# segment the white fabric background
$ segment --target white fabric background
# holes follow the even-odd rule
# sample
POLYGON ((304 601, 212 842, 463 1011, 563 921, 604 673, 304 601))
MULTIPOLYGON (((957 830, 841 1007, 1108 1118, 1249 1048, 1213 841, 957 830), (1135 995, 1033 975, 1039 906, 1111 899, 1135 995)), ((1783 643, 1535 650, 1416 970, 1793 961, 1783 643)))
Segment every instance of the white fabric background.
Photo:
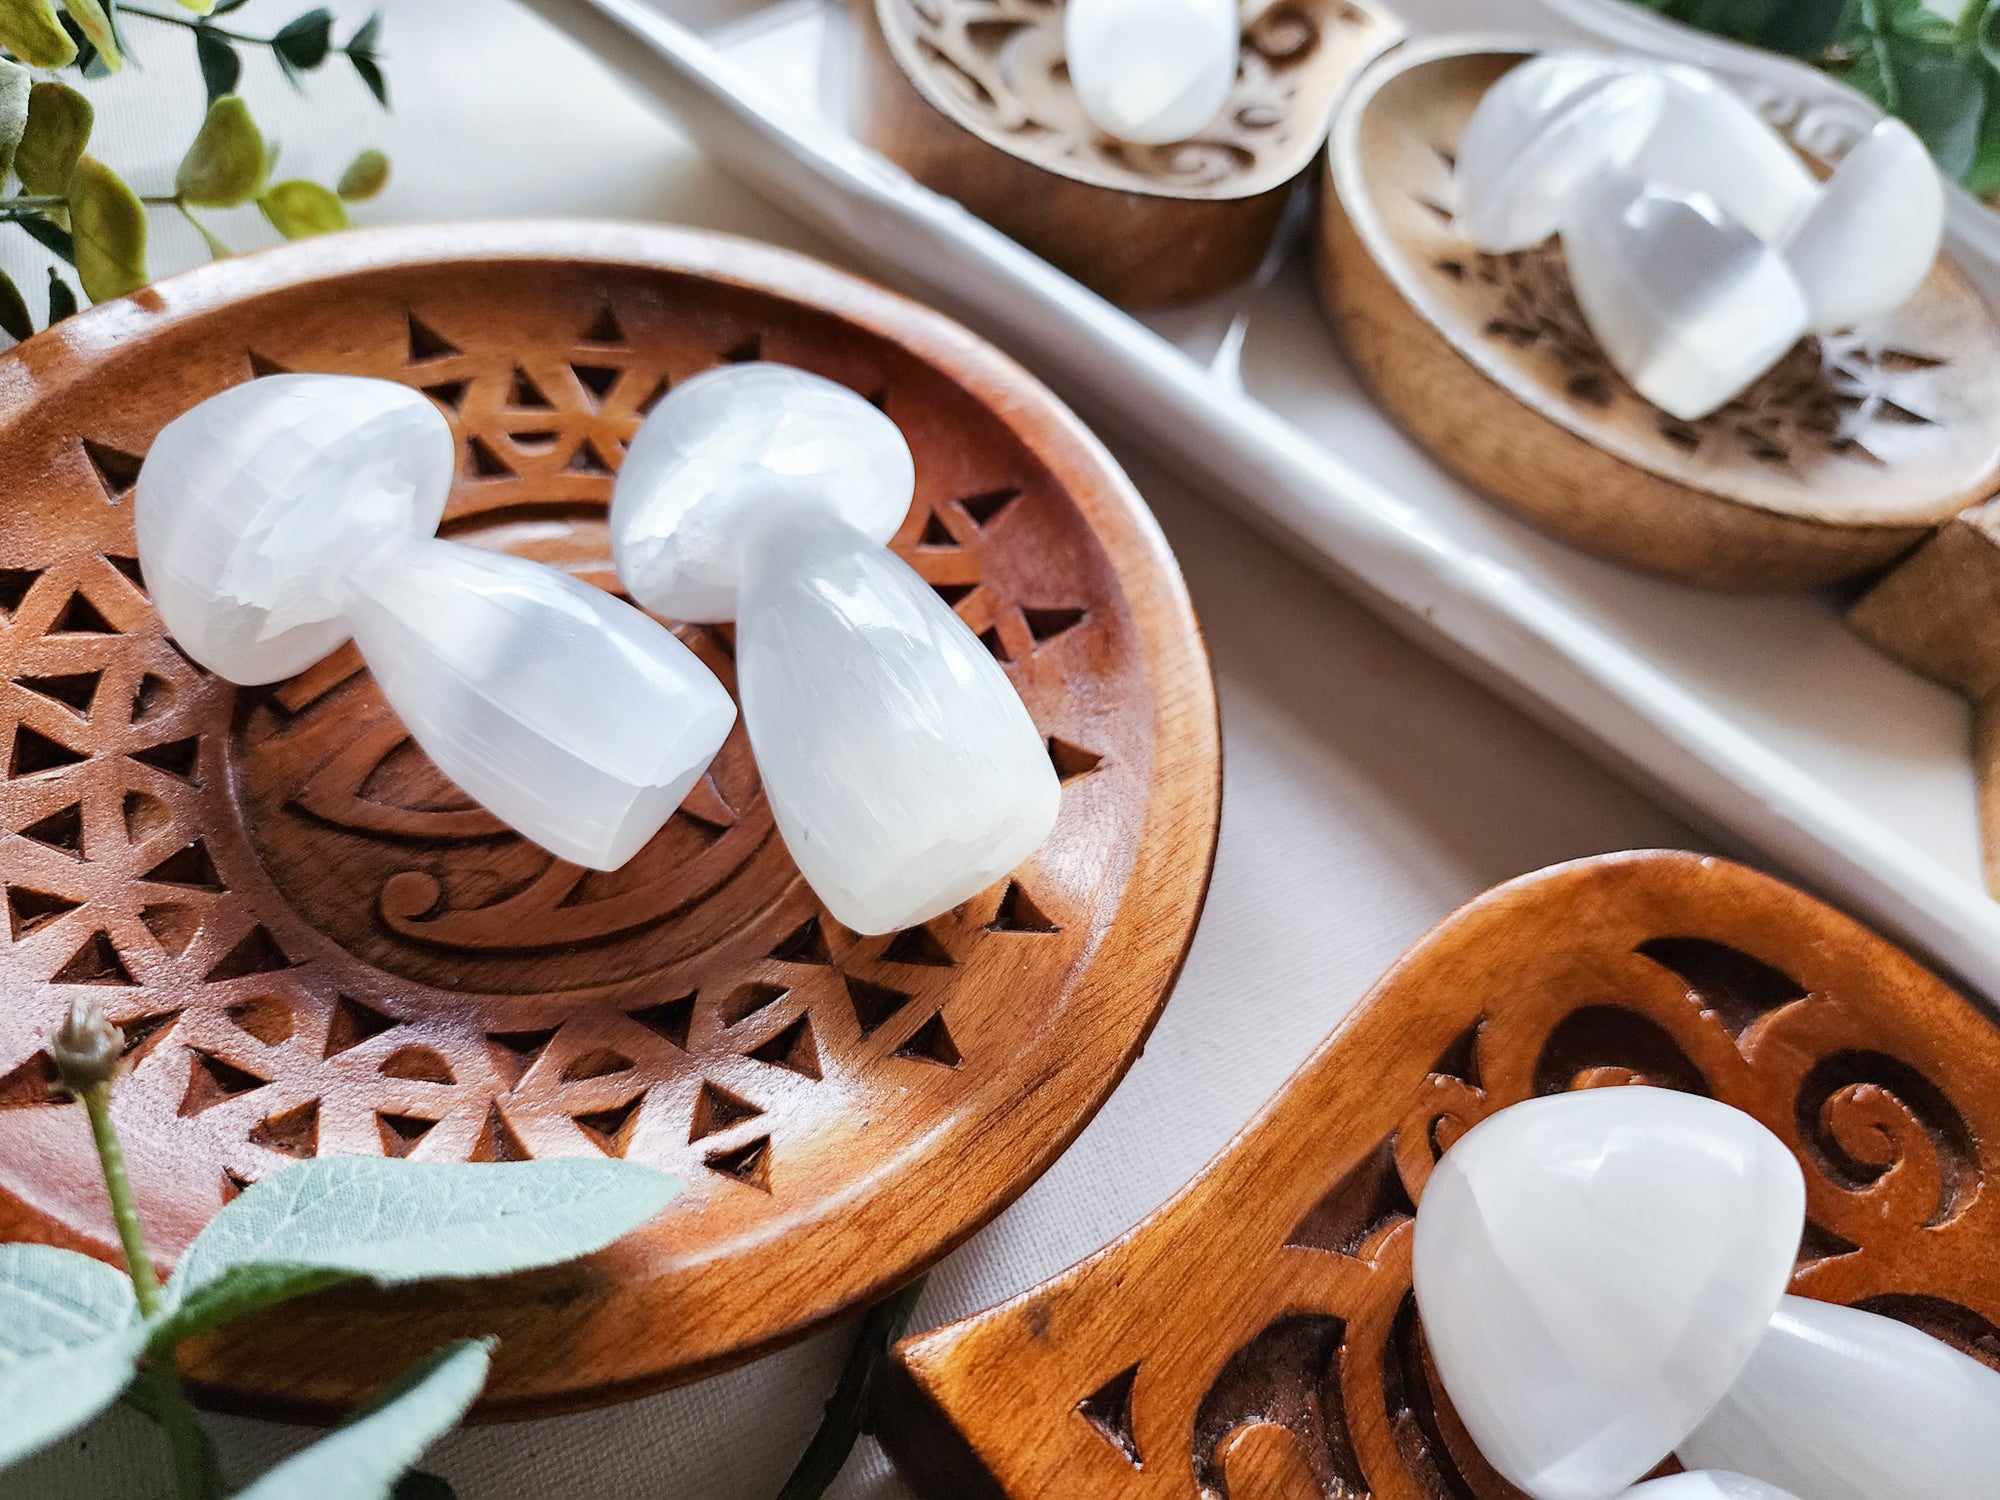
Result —
MULTIPOLYGON (((1619 848, 1693 843, 1682 824, 1490 695, 1413 647, 1306 570, 1127 453, 1120 454, 1158 513, 1184 567, 1215 658, 1226 740, 1225 807, 1213 888, 1186 972, 1141 1061, 1069 1153, 1010 1210, 935 1271, 916 1320, 930 1326, 1015 1294, 1127 1229, 1199 1168, 1273 1091, 1391 960, 1439 917, 1491 884, 1554 861, 1619 848)), ((709 169, 677 131, 628 94, 592 59, 506 0, 385 0, 395 116, 384 117, 338 63, 309 82, 310 102, 298 100, 265 60, 252 60, 242 87, 269 133, 283 139, 285 171, 330 181, 360 145, 382 145, 396 160, 392 190, 357 216, 370 222, 534 215, 643 217, 723 228, 826 254, 812 234, 709 169)), ((470 1500, 582 1495, 598 1500, 761 1500, 774 1494, 811 1432, 850 1335, 843 1327, 737 1373, 590 1415, 455 1433, 429 1459, 470 1500)), ((128 24, 148 71, 101 88, 100 151, 144 191, 163 190, 199 116, 199 91, 185 37, 135 18, 128 24)), ((122 1412, 0 1481, 0 1496, 60 1500, 166 1496, 164 1452, 147 1423, 122 1412)), ((228 1463, 242 1478, 305 1438, 298 1429, 216 1418, 228 1463)), ((900 1500, 906 1493, 866 1440, 833 1492, 845 1500, 900 1500)), ((155 271, 200 257, 191 232, 158 215, 155 271)), ((41 260, 0 234, 0 259, 41 310, 41 260)), ((312 0, 255 0, 233 19, 249 31, 272 31, 312 0)), ((235 244, 269 241, 253 210, 215 217, 235 244)), ((343 38, 370 6, 337 0, 343 38)))

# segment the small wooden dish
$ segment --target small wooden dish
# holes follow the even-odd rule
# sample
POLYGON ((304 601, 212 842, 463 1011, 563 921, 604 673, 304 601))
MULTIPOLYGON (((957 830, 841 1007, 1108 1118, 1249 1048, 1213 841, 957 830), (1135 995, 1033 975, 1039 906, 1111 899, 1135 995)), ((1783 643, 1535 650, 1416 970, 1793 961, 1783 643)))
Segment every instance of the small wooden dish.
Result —
POLYGON ((1904 954, 1835 911, 1772 879, 1722 861, 1674 852, 1589 859, 1510 882, 1458 911, 1407 953, 1240 1136, 1173 1199, 1122 1239, 1015 1300, 898 1345, 878 1395, 875 1427, 916 1492, 933 1500, 1138 1500, 1519 1497, 1478 1454, 1442 1394, 1409 1289, 1414 1206, 1442 1151, 1485 1115, 1533 1095, 1638 1081, 1704 1093, 1751 1112, 1795 1149, 1807 1177, 1808 1223, 1792 1290, 1901 1317, 2000 1369, 2000 1029, 1904 954))
MULTIPOLYGON (((11 930, 0 952, 0 1233, 116 1255, 81 1111, 56 1102, 42 1036, 79 985, 95 985, 131 1047, 116 1105, 144 1214, 168 1260, 242 1184, 316 1152, 483 1160, 612 1154, 677 1171, 691 1190, 655 1223, 589 1262, 501 1282, 329 1295, 190 1348, 188 1370, 215 1401, 260 1412, 316 1416, 355 1400, 420 1351, 464 1332, 502 1336, 483 1411, 512 1417, 600 1403, 736 1365, 889 1291, 978 1229, 1060 1154, 1134 1058, 1177 974, 1208 880, 1219 802, 1217 721, 1207 662, 1172 557, 1128 481, 1075 418, 1020 368, 939 315, 803 258, 719 235, 612 225, 495 225, 346 235, 206 268, 61 324, 0 361, 0 690, 9 755, 0 789, 0 864, 11 930), (133 559, 131 479, 157 430, 196 401, 256 373, 285 369, 370 373, 421 387, 452 417, 463 455, 443 534, 540 558, 613 588, 604 510, 624 445, 666 385, 722 361, 763 357, 812 369, 871 397, 901 425, 917 456, 918 500, 894 545, 984 637, 1024 696, 1066 785, 1055 834, 1014 877, 923 929, 859 939, 825 918, 778 841, 740 725, 681 813, 624 871, 597 875, 552 860, 467 803, 415 749, 350 651, 270 689, 238 690, 190 665, 163 634, 133 559)), ((730 630, 681 627, 680 635, 730 683, 730 630)))
POLYGON ((1460 38, 1404 46, 1371 66, 1338 109, 1331 138, 1320 234, 1319 283, 1323 301, 1350 354, 1386 410, 1453 472, 1557 536, 1607 558, 1720 589, 1809 590, 1887 564, 1993 488, 2000 471, 2000 334, 1983 302, 1947 258, 1903 307, 1852 336, 1805 342, 1735 402, 1697 423, 1674 420, 1637 395, 1608 364, 1580 317, 1557 244, 1498 258, 1477 253, 1453 225, 1451 177, 1457 140, 1484 90, 1525 54, 1518 42, 1460 38))
POLYGON ((857 126, 863 142, 1115 303, 1139 309, 1197 301, 1252 275, 1268 248, 1291 189, 1317 156, 1337 99, 1359 70, 1402 33, 1402 23, 1368 0, 1269 0, 1245 3, 1241 67, 1232 96, 1215 123, 1194 140, 1144 147, 1105 137, 1082 115, 1064 69, 1061 4, 1043 0, 850 0, 862 37, 857 126))

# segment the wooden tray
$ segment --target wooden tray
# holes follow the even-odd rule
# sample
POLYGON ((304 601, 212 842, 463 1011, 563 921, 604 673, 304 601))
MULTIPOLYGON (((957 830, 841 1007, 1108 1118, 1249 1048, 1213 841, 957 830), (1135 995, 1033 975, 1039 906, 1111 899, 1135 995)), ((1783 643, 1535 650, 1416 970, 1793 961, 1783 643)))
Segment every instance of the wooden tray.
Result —
POLYGON ((1696 583, 1735 589, 1807 589, 1838 581, 1890 563, 1963 508, 1992 494, 2000 468, 2000 328, 1948 256, 1907 303, 1852 335, 1807 340, 1732 403, 1694 423, 1675 420, 1637 395, 1608 363, 1577 308, 1559 245, 1552 242, 1506 257, 1479 254, 1451 222, 1455 145, 1485 89, 1524 56, 1517 42, 1474 37, 1408 43, 1373 64, 1338 107, 1329 148, 1318 257, 1321 297, 1354 362, 1385 409, 1451 471, 1537 525, 1594 554, 1696 583))
POLYGON ((2000 1369, 2000 1030, 1926 970, 1849 919, 1769 877, 1690 853, 1634 853, 1581 861, 1502 885, 1449 918, 1408 953, 1236 1140, 1170 1202, 1121 1240, 1014 1301, 898 1345, 877 1403, 876 1428, 908 1480, 926 1498, 1296 1500, 1368 1495, 1377 1500, 1518 1497, 1480 1458, 1445 1400, 1426 1352, 1409 1285, 1413 1208, 1441 1151, 1486 1114, 1535 1094, 1638 1081, 1702 1092, 1749 1111, 1793 1146, 1807 1174, 1808 1224, 1793 1290, 1906 1319, 2000 1369))
MULTIPOLYGON (((520 225, 357 234, 212 266, 82 316, 0 358, 0 674, 10 755, 0 793, 0 858, 12 938, 0 951, 0 1234, 114 1253, 81 1112, 54 1104, 41 1038, 77 984, 97 985, 132 1046, 117 1111, 155 1245, 171 1258, 240 1185, 316 1151, 475 1160, 613 1153, 680 1172, 691 1191, 649 1229, 579 1267, 474 1287, 331 1296, 191 1350, 190 1371, 220 1402, 304 1414, 350 1400, 449 1335, 502 1335, 485 1411, 524 1416, 615 1399, 742 1362, 904 1282, 983 1224, 1061 1153, 1131 1062, 1175 979, 1206 887, 1219 799, 1216 703, 1197 629, 1171 557, 1132 488, 1087 431, 1020 368, 940 316, 806 259, 717 235, 606 225, 520 225), (443 533, 546 560, 613 587, 603 510, 624 442, 669 380, 753 356, 793 363, 839 380, 886 407, 917 453, 918 500, 895 545, 1008 664, 1066 783, 1057 831, 1016 877, 920 930, 860 940, 824 918, 777 840, 740 727, 670 826, 623 872, 586 874, 512 837, 437 776, 346 652, 275 688, 239 691, 193 667, 163 636, 133 559, 129 485, 157 428, 197 400, 260 371, 358 371, 420 386, 453 418, 464 456, 443 533)), ((730 631, 682 628, 682 637, 729 682, 730 631)))

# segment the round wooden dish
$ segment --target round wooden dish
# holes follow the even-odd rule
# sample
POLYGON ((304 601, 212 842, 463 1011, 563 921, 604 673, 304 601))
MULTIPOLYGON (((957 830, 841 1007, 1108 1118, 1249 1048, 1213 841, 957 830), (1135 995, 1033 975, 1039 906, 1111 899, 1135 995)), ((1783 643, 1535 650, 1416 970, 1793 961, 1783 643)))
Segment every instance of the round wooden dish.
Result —
POLYGON ((1511 256, 1482 256, 1458 233, 1451 214, 1454 146, 1484 90, 1525 55, 1521 43, 1460 38, 1400 49, 1371 67, 1341 106, 1334 124, 1322 214, 1319 274, 1323 299, 1354 360, 1387 410, 1453 472, 1562 538, 1608 558, 1716 588, 1810 589, 1884 565, 1919 542, 1934 527, 1991 492, 2000 469, 2000 336, 1985 305, 1946 258, 1902 308, 1852 335, 1804 342, 1739 399, 1699 422, 1678 422, 1642 399, 1611 368, 1581 319, 1556 242, 1511 256))
POLYGON ((1066 76, 1061 5, 1042 0, 850 0, 862 36, 857 118, 862 139, 930 188, 949 196, 1114 303, 1143 308, 1191 302, 1217 293, 1254 273, 1269 245, 1292 187, 1319 153, 1336 100, 1358 70, 1400 35, 1403 27, 1381 5, 1349 0, 1252 0, 1244 5, 1241 65, 1232 95, 1218 118, 1192 141, 1146 147, 1106 137, 1084 117, 1066 76))
MULTIPOLYGON (((54 1102, 42 1036, 78 985, 96 985, 131 1046, 116 1106, 154 1243, 171 1257, 242 1184, 317 1152, 485 1160, 614 1154, 679 1172, 690 1191, 647 1229, 577 1267, 483 1284, 329 1295, 190 1349, 189 1371, 214 1400, 262 1412, 320 1415, 374 1387, 418 1351, 462 1332, 502 1336, 485 1414, 532 1415, 621 1398, 743 1362, 905 1282, 991 1218, 1063 1150, 1135 1057, 1178 972, 1206 886, 1219 808, 1217 715, 1206 660, 1175 564, 1136 494, 1095 440, 1023 370, 939 315, 803 258, 721 236, 609 225, 523 225, 357 234, 212 266, 76 318, 0 360, 0 675, 10 750, 0 801, 10 940, 0 952, 0 1233, 115 1253, 81 1112, 54 1102), (467 804, 410 743, 349 651, 271 689, 239 690, 194 668, 163 635, 133 559, 129 484, 158 427, 200 399, 260 371, 327 369, 389 377, 426 390, 453 419, 464 455, 443 533, 546 560, 612 586, 604 510, 623 445, 665 386, 721 361, 754 357, 801 365, 869 395, 901 425, 917 454, 918 500, 895 545, 1008 664, 1066 784, 1056 833, 1016 876, 924 928, 862 940, 825 918, 777 839, 740 726, 681 813, 624 871, 597 875, 552 860, 467 804)), ((731 682, 730 631, 682 627, 682 637, 731 682)))

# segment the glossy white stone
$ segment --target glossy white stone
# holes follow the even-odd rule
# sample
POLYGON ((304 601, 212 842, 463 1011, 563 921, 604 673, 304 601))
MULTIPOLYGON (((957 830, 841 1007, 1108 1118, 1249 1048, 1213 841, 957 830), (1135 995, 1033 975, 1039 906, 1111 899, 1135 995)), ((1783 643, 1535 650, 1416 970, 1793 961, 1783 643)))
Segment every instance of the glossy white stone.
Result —
POLYGON ((211 398, 167 426, 150 451, 137 484, 135 520, 142 568, 168 629, 191 656, 227 679, 248 685, 281 679, 307 666, 351 636, 406 728, 447 777, 518 832, 563 858, 600 869, 618 868, 659 829, 715 755, 735 718, 723 686, 667 629, 634 608, 561 572, 525 560, 433 538, 452 480, 455 448, 449 426, 424 396, 392 383, 337 376, 285 375, 254 381, 211 398))
POLYGON ((840 520, 821 511, 800 510, 772 520, 747 546, 737 634, 737 666, 746 725, 779 830, 804 876, 835 919, 862 934, 913 926, 950 908, 1004 877, 1040 845, 1054 824, 1061 790, 1043 740, 1005 674, 968 626, 902 560, 840 520))
POLYGON ((2000 1373, 1900 1321, 1845 1307, 1786 1296, 1745 1369, 1717 1407, 1677 1448, 1685 1463, 1732 1468, 1783 1486, 1810 1500, 1985 1500, 2000 1494, 2000 1373))
POLYGON ((1640 1484, 1621 1493, 1617 1500, 1801 1500, 1789 1492, 1744 1475, 1715 1470, 1701 1470, 1678 1474, 1640 1484))
POLYGON ((1666 84, 1652 73, 1624 68, 1609 56, 1589 53, 1548 53, 1515 66, 1485 93, 1458 142, 1454 176, 1456 221, 1463 232, 1480 250, 1501 255, 1536 245, 1557 231, 1563 201, 1586 177, 1603 168, 1628 163, 1644 143, 1665 103, 1666 84))
POLYGON ((1901 120, 1885 119, 1849 151, 1783 247, 1787 263, 1807 297, 1814 331, 1830 332, 1848 328, 1895 308, 1922 284, 1936 258, 1944 233, 1946 205, 1942 184, 1921 141, 1901 120))
POLYGON ((1237 0, 1065 0, 1063 15, 1065 61, 1070 82, 1085 116, 1105 134, 1139 144, 1163 144, 1192 138, 1212 122, 1226 102, 1238 70, 1240 24, 1237 0))
POLYGON ((630 445, 615 487, 611 523, 616 569, 637 602, 673 619, 720 622, 736 619, 741 537, 757 516, 775 505, 819 508, 837 516, 875 542, 887 542, 908 511, 914 491, 914 465, 908 445, 890 418, 835 382, 786 365, 750 362, 716 368, 681 383, 649 416, 630 445))
POLYGON ((1805 1187, 1797 1163, 1779 1140, 1749 1116, 1711 1100, 1637 1085, 1534 1099, 1499 1112, 1470 1131, 1440 1160, 1423 1193, 1413 1245, 1414 1288, 1426 1336, 1450 1399, 1483 1453, 1503 1475, 1538 1500, 1604 1500, 1652 1471, 1722 1396, 1757 1346, 1787 1285, 1803 1225, 1805 1187))
POLYGON ((1736 92, 1703 70, 1687 64, 1630 64, 1654 70, 1666 86, 1663 105, 1641 149, 1626 164, 1636 176, 1675 193, 1706 196, 1724 214, 1767 242, 1778 243, 1795 226, 1813 201, 1817 185, 1794 149, 1736 92))
POLYGON ((1586 180, 1572 195, 1561 218, 1563 242, 1574 290, 1585 317, 1609 360, 1641 395, 1675 417, 1690 420, 1706 415, 1738 395, 1808 331, 1809 313, 1803 293, 1777 250, 1701 198, 1678 195, 1625 171, 1605 171, 1586 180))

